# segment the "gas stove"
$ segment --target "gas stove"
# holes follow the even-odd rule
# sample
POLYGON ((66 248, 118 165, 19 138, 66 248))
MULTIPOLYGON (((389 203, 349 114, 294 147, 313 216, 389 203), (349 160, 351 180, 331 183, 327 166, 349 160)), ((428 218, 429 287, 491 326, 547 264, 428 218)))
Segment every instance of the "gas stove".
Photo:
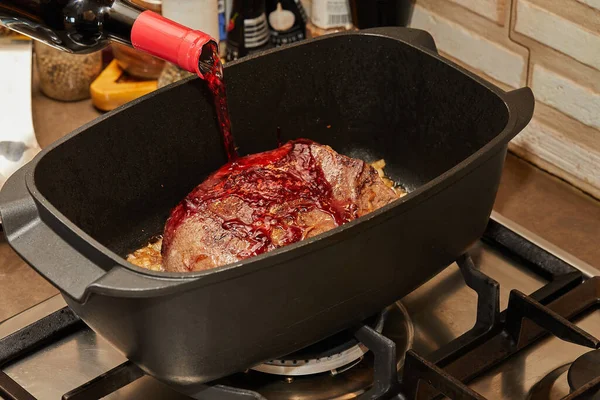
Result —
POLYGON ((255 366, 207 385, 199 393, 181 394, 145 374, 86 326, 68 308, 60 296, 54 297, 0 324, 0 396, 9 399, 187 399, 336 399, 363 398, 432 399, 442 393, 452 399, 586 399, 600 396, 600 354, 600 315, 596 310, 600 294, 600 271, 565 253, 501 216, 494 213, 485 234, 465 255, 420 288, 361 324, 293 354, 255 366))

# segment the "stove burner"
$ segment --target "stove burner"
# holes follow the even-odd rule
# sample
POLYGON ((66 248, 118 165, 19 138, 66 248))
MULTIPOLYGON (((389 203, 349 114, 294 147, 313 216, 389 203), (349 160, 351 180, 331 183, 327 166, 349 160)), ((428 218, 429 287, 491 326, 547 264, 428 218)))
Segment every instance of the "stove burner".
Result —
MULTIPOLYGON (((363 356, 336 369, 325 369, 325 373, 315 373, 303 376, 283 376, 276 374, 258 372, 255 368, 245 373, 236 374, 219 380, 216 384, 220 384, 248 390, 256 391, 269 400, 317 400, 346 399, 355 397, 369 389, 373 382, 373 357, 371 352, 367 352, 363 356)), ((397 369, 402 368, 406 351, 411 348, 414 334, 413 326, 407 311, 399 301, 384 310, 385 321, 383 325, 382 334, 396 343, 397 369)), ((349 338, 346 332, 337 337, 338 342, 330 341, 323 341, 284 358, 288 360, 299 355, 311 355, 316 350, 322 351, 322 355, 327 354, 332 355, 334 351, 349 351, 355 346, 359 346, 358 342, 342 341, 341 338, 349 338), (325 342, 336 345, 335 350, 325 351, 325 342)), ((369 321, 376 330, 379 319, 378 316, 369 321)))
MULTIPOLYGON (((345 330, 289 355, 263 363, 252 368, 253 370, 265 373, 288 376, 299 376, 316 374, 330 371, 333 375, 346 370, 357 364, 368 350, 363 344, 359 343, 350 330, 345 330)), ((363 324, 368 325, 381 334, 389 309, 385 310, 379 314, 364 321, 363 324)))
MULTIPOLYGON (((571 390, 574 391, 582 387, 600 376, 600 350, 594 350, 584 354, 575 360, 569 369, 567 378, 571 390)), ((588 399, 600 399, 600 390, 584 398, 588 399)))

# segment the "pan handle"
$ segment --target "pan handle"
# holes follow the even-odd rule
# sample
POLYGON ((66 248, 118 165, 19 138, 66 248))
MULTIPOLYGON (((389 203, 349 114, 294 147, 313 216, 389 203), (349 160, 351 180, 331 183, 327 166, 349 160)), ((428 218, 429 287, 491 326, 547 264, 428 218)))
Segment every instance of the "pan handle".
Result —
POLYGON ((437 54, 437 49, 433 37, 427 32, 423 30, 403 27, 383 27, 379 28, 373 28, 362 31, 364 33, 387 37, 394 39, 425 49, 429 50, 437 54))
POLYGON ((121 266, 115 266, 108 272, 88 286, 89 293, 95 293, 109 296, 128 297, 132 298, 137 297, 161 296, 181 290, 181 285, 196 281, 191 279, 183 279, 163 278, 153 277, 124 268, 121 266))
POLYGON ((26 176, 31 163, 12 174, 0 192, 0 211, 3 222, 3 228, 7 239, 12 248, 43 277, 65 294, 80 303, 84 303, 92 292, 99 292, 136 297, 159 295, 185 282, 181 279, 157 278, 125 269, 119 266, 115 266, 115 262, 89 245, 82 242, 75 233, 60 224, 48 223, 54 217, 37 205, 26 186, 26 176))
POLYGON ((506 93, 504 97, 506 103, 509 110, 510 115, 516 115, 516 122, 510 135, 509 140, 513 138, 526 127, 532 118, 535 106, 535 99, 532 90, 528 87, 524 87, 506 93))

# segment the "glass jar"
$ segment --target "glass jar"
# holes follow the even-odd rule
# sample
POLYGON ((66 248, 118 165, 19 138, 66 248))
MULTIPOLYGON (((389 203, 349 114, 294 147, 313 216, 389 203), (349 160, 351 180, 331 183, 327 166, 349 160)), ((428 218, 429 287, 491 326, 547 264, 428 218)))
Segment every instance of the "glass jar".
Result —
MULTIPOLYGON (((112 46, 114 58, 116 59, 120 67, 128 73, 138 78, 152 80, 157 79, 166 63, 162 60, 124 45, 114 43, 112 46)), ((134 4, 160 14, 162 10, 162 0, 129 0, 134 4)))
POLYGON ((102 69, 102 55, 101 51, 89 54, 79 55, 68 53, 55 49, 40 42, 34 40, 34 47, 36 63, 41 91, 47 96, 54 99, 64 101, 75 101, 85 99, 90 97, 90 85, 100 73, 102 69))

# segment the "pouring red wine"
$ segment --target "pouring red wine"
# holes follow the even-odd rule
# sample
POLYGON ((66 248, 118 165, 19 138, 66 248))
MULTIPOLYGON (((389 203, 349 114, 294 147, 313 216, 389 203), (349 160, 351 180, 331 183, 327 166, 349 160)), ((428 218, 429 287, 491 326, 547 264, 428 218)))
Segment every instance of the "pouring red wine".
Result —
POLYGON ((0 20, 2 24, 11 29, 63 51, 80 54, 85 54, 100 50, 112 42, 118 42, 166 60, 202 77, 202 73, 199 69, 199 62, 211 54, 203 51, 206 44, 211 43, 216 46, 216 41, 206 33, 186 27, 149 10, 145 10, 127 1, 118 0, 3 0, 0 3, 0 20))
POLYGON ((216 42, 205 33, 187 28, 150 11, 145 11, 126 1, 84 0, 3 0, 0 4, 0 20, 8 27, 65 51, 80 53, 95 51, 113 41, 123 43, 176 64, 204 79, 213 96, 216 114, 228 162, 199 185, 171 212, 164 229, 164 240, 145 246, 127 257, 129 261, 139 266, 160 270, 184 272, 209 269, 258 255, 320 234, 382 207, 404 194, 383 176, 383 163, 376 169, 363 161, 340 155, 329 147, 306 139, 299 139, 283 144, 277 131, 278 147, 274 150, 239 158, 236 148, 229 116, 224 76, 216 42))
POLYGON ((130 254, 127 259, 134 264, 146 268, 176 272, 186 272, 204 270, 224 265, 261 254, 320 234, 375 210, 405 194, 383 176, 381 161, 373 167, 361 161, 338 154, 331 148, 306 139, 297 139, 282 145, 280 137, 282 131, 277 127, 277 148, 266 152, 239 157, 234 142, 228 110, 223 68, 215 44, 207 43, 198 68, 213 96, 219 127, 229 162, 212 174, 175 207, 167 221, 161 239, 130 254))
POLYGON ((223 139, 224 145, 229 161, 234 161, 238 156, 234 140, 231 129, 231 125, 228 108, 225 83, 223 77, 223 67, 218 54, 218 48, 215 43, 210 42, 205 44, 199 60, 199 77, 205 80, 213 96, 219 126, 223 139))

